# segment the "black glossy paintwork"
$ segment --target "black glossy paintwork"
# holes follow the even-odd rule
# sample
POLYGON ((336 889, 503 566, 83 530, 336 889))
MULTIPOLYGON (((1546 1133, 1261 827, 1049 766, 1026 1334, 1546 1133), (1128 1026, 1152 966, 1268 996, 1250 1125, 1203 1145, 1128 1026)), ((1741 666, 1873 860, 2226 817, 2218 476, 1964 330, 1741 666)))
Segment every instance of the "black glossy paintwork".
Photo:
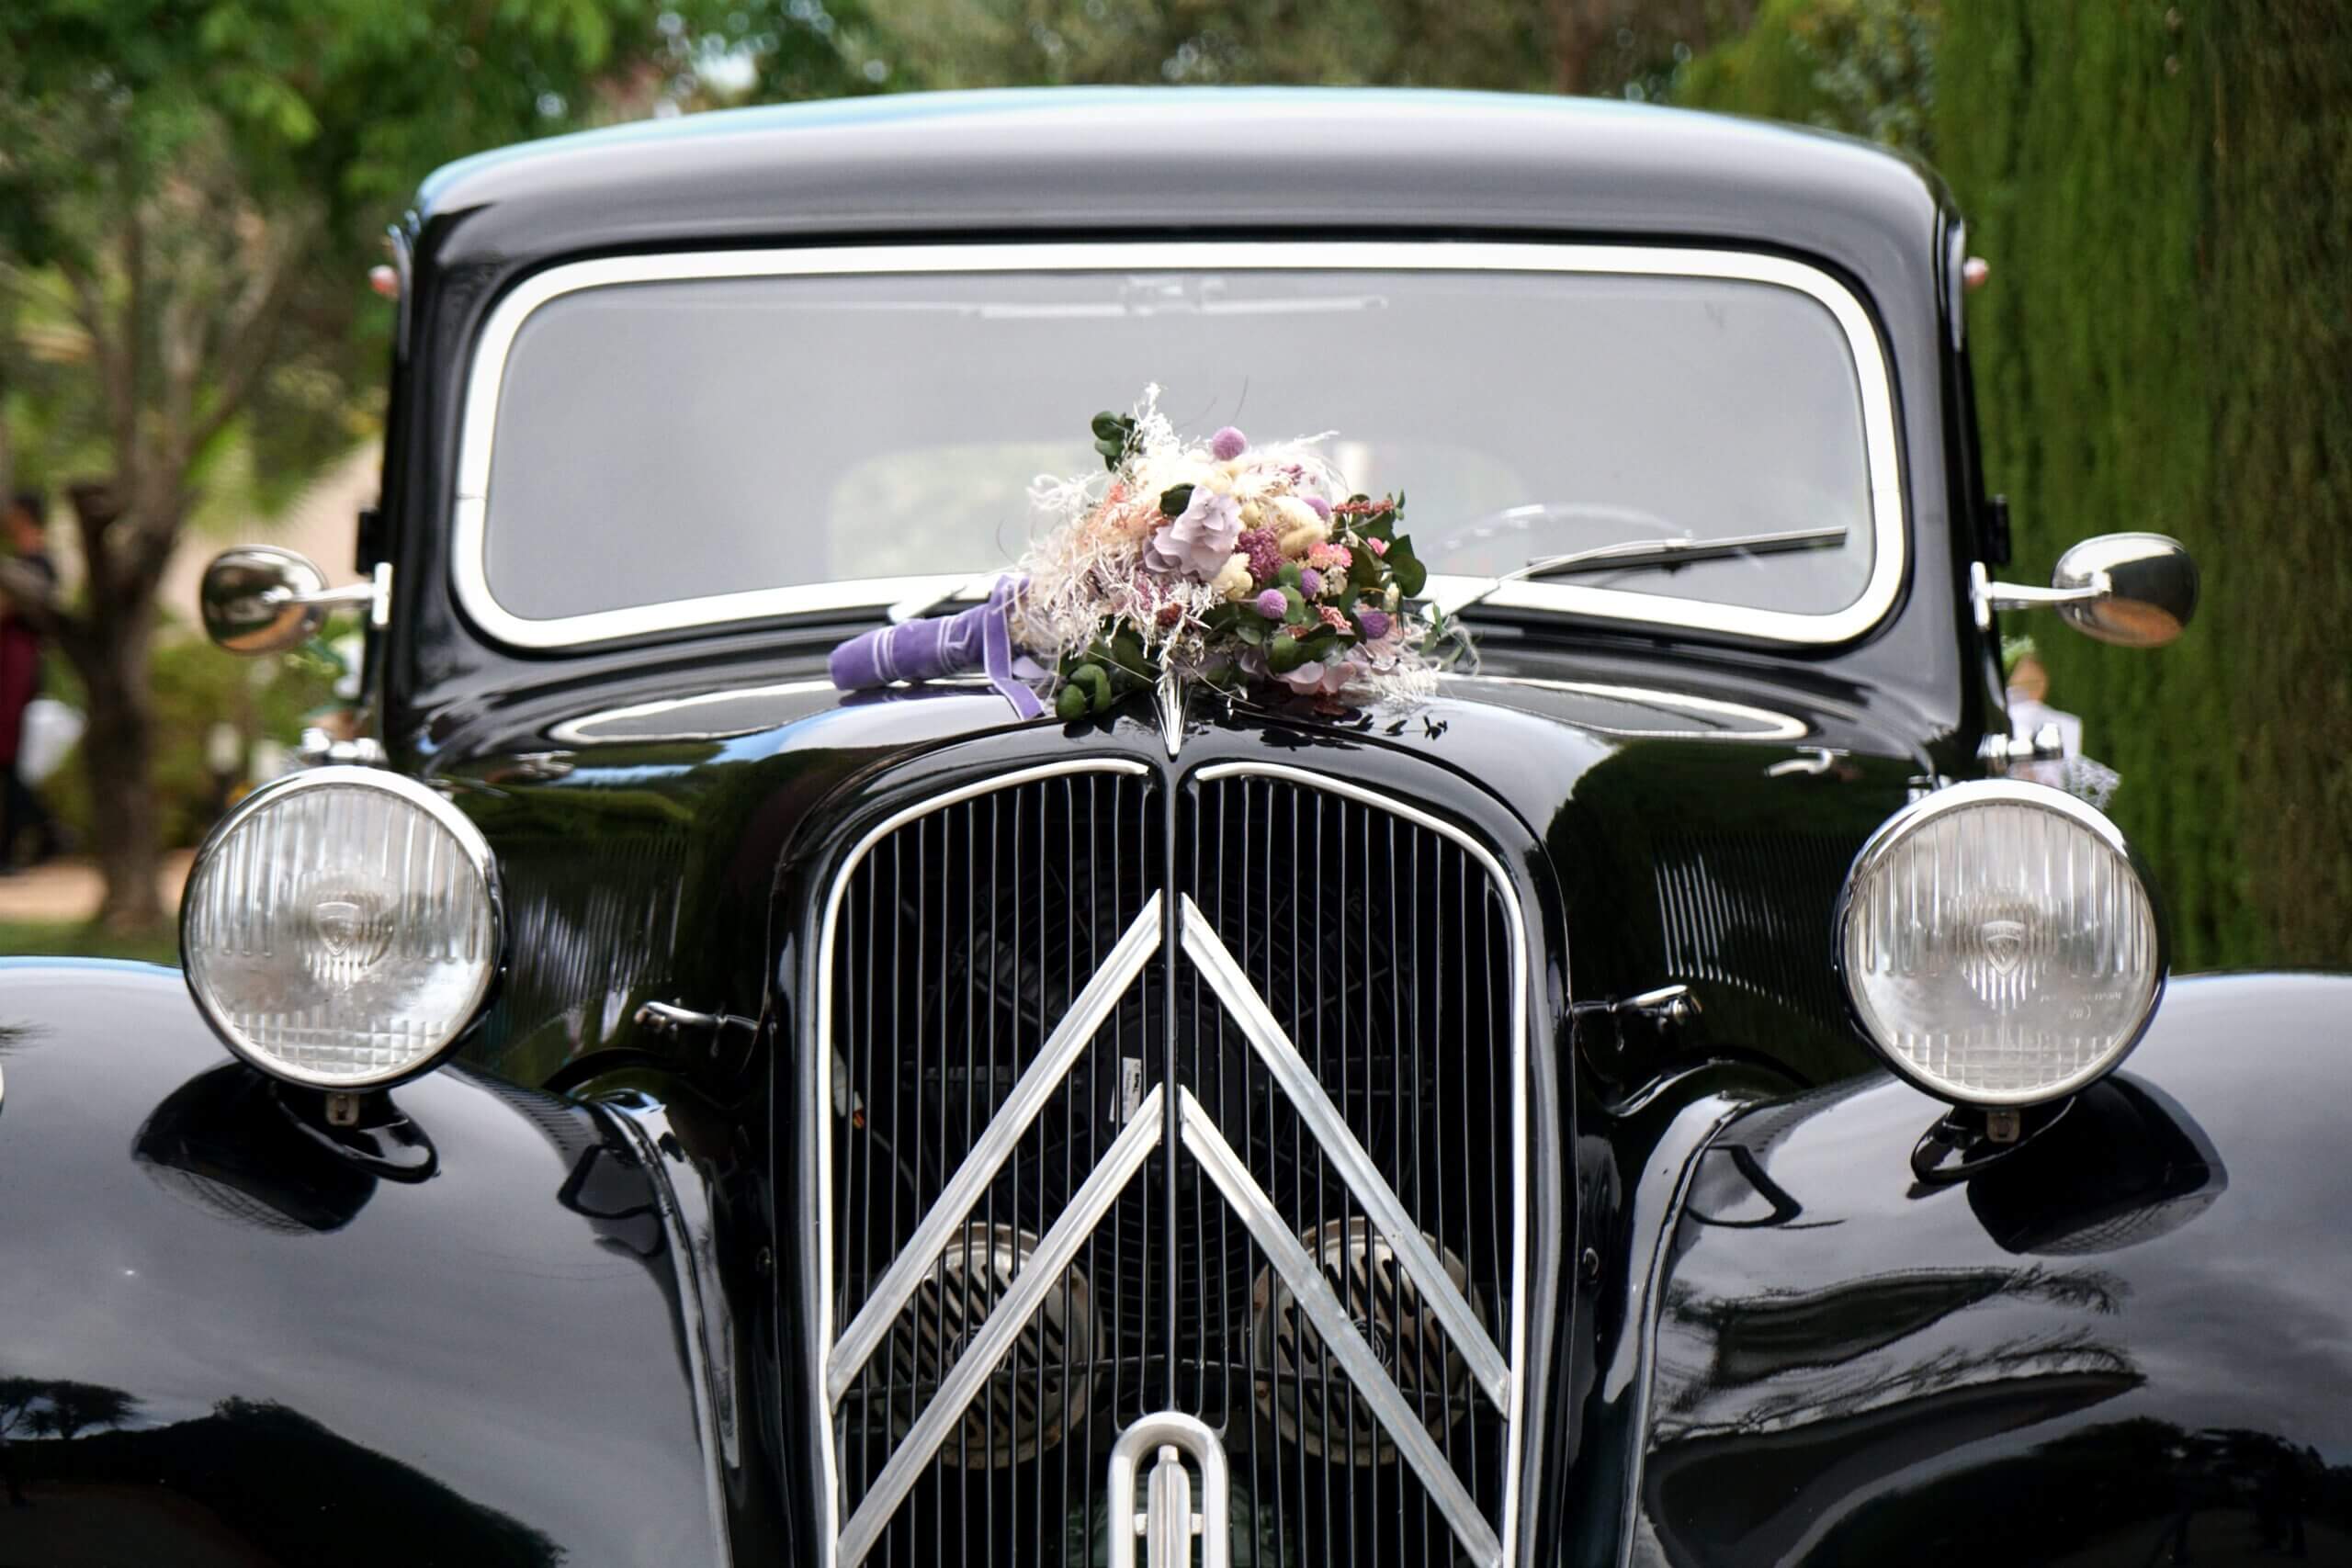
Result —
MULTIPOLYGON (((520 942, 503 1010, 466 1053, 501 1074, 567 1084, 656 1060, 740 1100, 767 1061, 699 1061, 700 1043, 652 1039, 628 1022, 636 1003, 653 998, 758 1018, 793 1049, 775 1056, 775 1213, 801 1214, 797 1144, 808 1002, 809 920, 845 844, 887 810, 976 778, 1080 754, 1117 754, 1180 772, 1234 758, 1280 761, 1361 782, 1448 816, 1494 845, 1521 886, 1539 960, 1538 1040, 1560 1099, 1552 1116, 1584 1236, 1606 1267, 1544 1282, 1553 1307, 1531 1342, 1555 1462, 1532 1501, 1581 1529, 1615 1485, 1633 1431, 1625 1387, 1641 1303, 1621 1299, 1628 1259, 1647 1256, 1629 1191, 1680 1104, 1732 1087, 1760 1095, 1867 1071, 1871 1057, 1835 1008, 1825 952, 1830 899, 1856 845, 1894 808, 1925 763, 1904 739, 1914 728, 1882 701, 1800 671, 1776 681, 1708 663, 1539 660, 1509 645, 1409 716, 1369 719, 1197 707, 1174 764, 1147 701, 1097 723, 1018 725, 993 694, 956 689, 842 699, 805 661, 663 673, 513 705, 479 751, 464 728, 444 741, 438 775, 498 847, 520 942), (1626 995, 1675 978, 1691 984, 1708 1011, 1701 1028, 1576 1055, 1566 1025, 1568 998, 1626 995), (567 1007, 522 1009, 515 995, 558 999, 593 971, 567 1007), (610 916, 573 919, 591 896, 610 916)), ((803 1236, 790 1223, 774 1235, 785 1290, 735 1298, 747 1323, 779 1306, 773 1332, 783 1373, 765 1386, 787 1510, 812 1483, 794 1456, 815 1410, 793 1373, 808 1331, 803 1236)))
POLYGON ((450 1069, 393 1090, 392 1101, 434 1160, 389 1180, 337 1151, 316 1124, 288 1113, 274 1085, 222 1053, 172 970, 96 964, 0 962, 0 1464, 28 1506, 0 1491, 0 1562, 210 1565, 707 1563, 721 1560, 697 1422, 679 1335, 673 1259, 657 1188, 613 1117, 450 1069), (7 1390, 50 1404, 62 1394, 97 1417, 71 1438, 35 1435, 7 1390))
POLYGON ((2176 982, 2150 1034, 2119 1077, 2086 1092, 2058 1122, 1970 1182, 1926 1188, 1914 1180, 1908 1154, 1942 1107, 1883 1077, 1743 1113, 1698 1158, 1664 1278, 1648 1456, 1638 1495, 1645 1560, 1680 1565, 1973 1562, 1996 1532, 2009 1561, 2126 1565, 2267 1560, 2352 1561, 2352 1359, 2345 1355, 2352 1261, 2341 1230, 2352 1196, 2341 1126, 2352 1079, 2352 979, 2255 976, 2176 982))

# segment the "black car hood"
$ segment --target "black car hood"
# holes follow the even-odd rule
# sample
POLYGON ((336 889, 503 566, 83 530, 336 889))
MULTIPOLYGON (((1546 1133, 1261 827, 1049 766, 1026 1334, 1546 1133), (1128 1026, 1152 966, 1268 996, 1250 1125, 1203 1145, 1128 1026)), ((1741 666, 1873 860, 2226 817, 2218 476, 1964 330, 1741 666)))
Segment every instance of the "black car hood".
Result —
MULTIPOLYGON (((1111 750, 1181 771, 1212 761, 1265 757, 1364 782, 1479 828, 1556 910, 1566 941, 1561 988, 1579 1003, 1683 982, 1702 997, 1707 1051, 1759 1049, 1810 1081, 1861 1071, 1869 1058, 1847 1021, 1828 961, 1829 908, 1854 852, 1933 761, 1903 738, 1922 733, 1919 716, 1807 665, 1764 670, 1696 661, 1565 656, 1506 647, 1409 709, 1348 713, 1227 705, 1204 693, 1191 702, 1175 759, 1154 702, 1141 697, 1100 720, 1019 723, 1005 702, 978 684, 842 694, 809 657, 648 669, 623 678, 521 689, 473 712, 443 715, 413 762, 450 789, 497 851, 513 941, 502 998, 468 1054, 510 1077, 538 1083, 626 1036, 634 1007, 649 998, 758 1016, 803 897, 795 878, 824 860, 845 813, 877 791, 920 797, 946 778, 1111 750)), ((1623 1064, 1629 1083, 1660 1066, 1623 1064)))

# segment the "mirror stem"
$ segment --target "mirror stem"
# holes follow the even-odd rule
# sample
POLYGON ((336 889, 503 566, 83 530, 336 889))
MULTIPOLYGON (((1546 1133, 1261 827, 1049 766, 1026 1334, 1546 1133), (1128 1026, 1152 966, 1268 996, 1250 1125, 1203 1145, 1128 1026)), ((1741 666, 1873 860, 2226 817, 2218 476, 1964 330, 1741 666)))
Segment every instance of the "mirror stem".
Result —
POLYGON ((2078 586, 2044 588, 1990 581, 1984 566, 1980 562, 1972 566, 1972 592, 1976 623, 1980 630, 1990 631, 1994 612, 2099 602, 2112 595, 2112 584, 2105 572, 2096 573, 2089 581, 2078 586))

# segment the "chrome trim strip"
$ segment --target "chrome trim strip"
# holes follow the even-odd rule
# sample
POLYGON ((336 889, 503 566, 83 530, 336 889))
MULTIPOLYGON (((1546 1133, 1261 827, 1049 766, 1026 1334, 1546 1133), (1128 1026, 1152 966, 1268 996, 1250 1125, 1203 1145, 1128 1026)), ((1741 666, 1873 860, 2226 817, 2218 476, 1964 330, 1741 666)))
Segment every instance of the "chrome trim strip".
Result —
POLYGON ((681 731, 659 734, 601 736, 589 732, 594 727, 761 697, 784 697, 823 693, 840 694, 829 678, 706 691, 684 696, 650 701, 605 710, 552 724, 547 731, 548 739, 564 746, 586 746, 606 741, 631 743, 686 739, 722 739, 752 732, 766 726, 727 731, 681 731))
POLYGON ((1460 1352, 1477 1384, 1507 1419, 1511 1415, 1509 1365, 1476 1314, 1315 1075, 1196 905, 1180 894, 1181 942, 1339 1172, 1400 1261, 1460 1352))
MULTIPOLYGON (((834 1339, 833 1311, 834 1255, 831 1219, 833 1130, 831 1069, 833 959, 841 904, 851 878, 878 841, 910 822, 969 799, 1046 778, 1097 773, 1149 775, 1149 765, 1129 758, 1096 757, 1046 764, 994 775, 929 798, 893 814, 864 835, 841 864, 829 889, 815 960, 815 1048, 810 1050, 810 1113, 816 1131, 803 1163, 804 1190, 815 1193, 803 1234, 819 1270, 815 1330, 809 1348, 811 1389, 828 1387, 828 1355, 834 1339)), ((825 1540, 834 1540, 840 1524, 841 1483, 834 1423, 829 1404, 818 1424, 817 1443, 822 1462, 825 1540)))
POLYGON ((1512 1076, 1518 1091, 1511 1096, 1512 1197, 1512 1267, 1510 1370, 1511 1397, 1506 1410, 1510 1428, 1505 1442, 1503 1550, 1507 1558, 1515 1552, 1524 1443, 1523 1423, 1528 1306, 1529 1178, 1527 1106, 1533 1090, 1529 1070, 1531 963, 1525 919, 1516 886, 1487 847, 1462 829, 1412 807, 1343 780, 1282 763, 1232 762, 1205 766, 1191 776, 1205 783, 1236 776, 1276 777, 1324 790, 1392 814, 1438 834, 1457 845, 1485 871, 1505 908, 1512 937, 1512 1076))
MULTIPOLYGON (((517 615, 498 602, 487 580, 486 508, 499 396, 515 336, 533 311, 573 291, 645 283, 780 276, 1209 269, 1504 272, 1711 278, 1772 285, 1804 294, 1829 311, 1847 337, 1861 403, 1874 548, 1870 580, 1854 604, 1824 615, 1770 611, 1568 583, 1511 581, 1488 594, 1487 604, 1811 644, 1844 642, 1872 628, 1894 604, 1907 567, 1900 452, 1890 370, 1873 322, 1860 299, 1823 270, 1777 255, 1690 248, 1514 243, 1254 241, 865 246, 618 256, 561 265, 526 277, 498 303, 484 324, 468 373, 453 498, 452 580, 460 607, 490 636, 512 647, 548 649, 810 610, 903 602, 911 592, 952 595, 970 573, 887 584, 828 583, 763 589, 539 620, 517 615)), ((1457 585, 1484 586, 1484 579, 1431 578, 1430 594, 1445 600, 1457 585)))
POLYGON ((1476 1563, 1497 1568, 1503 1562, 1503 1545, 1419 1417, 1391 1381, 1318 1268, 1197 1100, 1180 1087, 1177 1110, 1184 1145, 1219 1189, 1340 1362, 1357 1393, 1368 1403, 1476 1563))
POLYGON ((1005 1161, 1161 943, 1161 894, 1155 893, 1107 955, 993 1115, 938 1197, 837 1340, 829 1363, 826 1387, 829 1405, 839 1405, 910 1296, 913 1294, 1005 1161))
POLYGON ((1802 739, 1812 732, 1809 725, 1794 716, 1736 703, 1646 688, 1544 678, 1441 671, 1441 682, 1461 682, 1556 692, 1623 701, 1637 706, 1679 708, 1698 716, 1754 722, 1760 728, 1747 729, 1667 729, 1634 728, 1579 722, 1578 727, 1599 734, 1635 739, 1802 739))
POLYGON ((1156 1085, 1030 1256, 1008 1291, 1000 1298, 842 1529, 835 1546, 839 1568, 854 1568, 873 1548, 900 1501, 1016 1339, 1050 1289, 1059 1282, 1082 1245, 1162 1137, 1161 1089, 1156 1085))

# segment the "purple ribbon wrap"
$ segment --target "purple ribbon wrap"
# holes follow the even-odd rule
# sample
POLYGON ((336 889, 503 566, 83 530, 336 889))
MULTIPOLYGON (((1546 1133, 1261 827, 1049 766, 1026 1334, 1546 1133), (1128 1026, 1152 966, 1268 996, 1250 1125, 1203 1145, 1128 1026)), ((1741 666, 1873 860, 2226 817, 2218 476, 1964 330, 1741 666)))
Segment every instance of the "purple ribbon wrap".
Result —
POLYGON ((900 681, 922 682, 981 670, 1023 720, 1040 716, 1044 706, 1033 690, 1016 677, 1010 629, 1011 604, 1021 585, 1018 578, 1000 576, 986 603, 948 616, 919 619, 858 635, 838 646, 830 656, 829 670, 834 686, 846 690, 871 689, 900 681))

